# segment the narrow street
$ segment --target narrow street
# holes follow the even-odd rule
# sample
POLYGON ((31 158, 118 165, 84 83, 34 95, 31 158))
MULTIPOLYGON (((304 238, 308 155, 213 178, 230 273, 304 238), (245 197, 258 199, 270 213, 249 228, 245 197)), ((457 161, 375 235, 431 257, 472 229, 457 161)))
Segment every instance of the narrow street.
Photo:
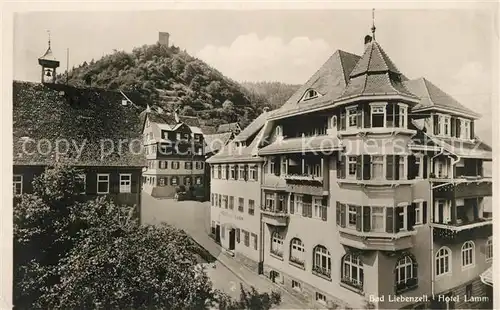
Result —
POLYGON ((246 287, 254 286, 259 292, 270 292, 273 290, 281 292, 282 301, 278 308, 283 309, 309 309, 311 306, 305 303, 281 288, 266 278, 257 274, 242 266, 231 258, 223 253, 220 246, 213 241, 207 234, 210 228, 210 207, 208 202, 203 203, 192 201, 184 201, 180 202, 170 199, 156 199, 148 195, 143 193, 142 198, 142 208, 141 217, 142 223, 155 224, 167 223, 184 230, 193 237, 193 239, 210 252, 217 260, 215 263, 215 268, 209 265, 206 269, 207 274, 213 283, 214 287, 225 292, 234 298, 239 298, 239 294, 240 282, 246 287))

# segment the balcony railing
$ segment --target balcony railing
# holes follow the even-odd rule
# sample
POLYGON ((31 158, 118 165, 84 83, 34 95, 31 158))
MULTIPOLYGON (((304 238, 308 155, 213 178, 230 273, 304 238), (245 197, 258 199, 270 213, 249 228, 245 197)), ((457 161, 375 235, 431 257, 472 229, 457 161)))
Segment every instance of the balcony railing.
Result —
POLYGON ((342 284, 343 282, 344 284, 354 288, 355 289, 361 291, 363 290, 363 282, 357 281, 357 280, 346 277, 342 277, 341 280, 342 284))
POLYGON ((471 234, 476 238, 484 238, 492 236, 492 219, 477 219, 473 222, 450 224, 432 223, 433 231, 433 235, 436 241, 447 242, 461 242, 470 239, 471 234))
POLYGON ((289 215, 286 209, 279 209, 275 207, 263 206, 261 207, 262 221, 265 223, 275 226, 287 226, 288 224, 289 215))
POLYGON ((298 181, 313 182, 317 182, 322 183, 323 181, 323 177, 321 177, 309 174, 286 174, 284 178, 288 181, 298 181))
POLYGON ((408 249, 413 247, 413 241, 412 236, 417 234, 417 230, 412 230, 400 231, 396 233, 380 232, 368 231, 368 232, 356 230, 344 227, 338 227, 340 234, 340 243, 344 245, 363 250, 397 251, 408 249))

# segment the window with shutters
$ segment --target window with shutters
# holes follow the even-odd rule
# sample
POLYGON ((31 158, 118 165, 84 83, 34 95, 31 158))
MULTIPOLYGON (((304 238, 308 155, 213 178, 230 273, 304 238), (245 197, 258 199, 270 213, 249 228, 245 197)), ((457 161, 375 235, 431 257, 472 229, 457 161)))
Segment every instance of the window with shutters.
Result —
POLYGON ((447 247, 441 247, 437 252, 435 258, 435 272, 436 276, 439 276, 451 273, 451 250, 447 247))
POLYGON ((407 212, 407 208, 406 206, 404 207, 400 207, 396 208, 397 214, 396 212, 397 220, 397 226, 400 231, 406 231, 408 227, 407 226, 407 216, 408 216, 407 212))
POLYGON ((347 116, 347 128, 357 128, 357 106, 352 106, 354 107, 348 107, 346 108, 347 116))
POLYGON ((486 261, 491 261, 493 258, 493 242, 492 237, 489 237, 487 241, 486 242, 486 261))
POLYGON ((357 229, 356 228, 357 220, 356 216, 357 216, 356 210, 356 206, 348 206, 347 213, 348 217, 347 215, 348 222, 347 223, 349 228, 357 229))
POLYGON ((372 177, 372 179, 381 180, 385 179, 384 159, 384 155, 373 155, 371 157, 372 173, 371 171, 372 177))
POLYGON ((331 256, 329 251, 325 247, 321 245, 317 245, 313 251, 313 266, 312 270, 314 274, 320 275, 331 279, 331 256))
POLYGON ((423 176, 423 166, 422 161, 424 160, 423 155, 417 155, 416 154, 414 163, 415 167, 414 168, 417 173, 415 177, 418 178, 422 178, 423 176))
POLYGON ((355 178, 356 176, 357 157, 355 156, 348 156, 347 159, 347 174, 349 177, 350 178, 355 178))
POLYGON ((233 210, 234 208, 234 196, 229 196, 229 209, 233 210))
POLYGON ((421 201, 415 203, 415 225, 418 225, 423 224, 423 201, 421 201))
POLYGON ((322 203, 323 199, 320 197, 316 197, 314 198, 313 199, 313 216, 318 219, 323 219, 324 215, 323 216, 323 212, 326 212, 326 209, 323 209, 323 207, 322 203))
POLYGON ((418 275, 417 264, 415 258, 409 255, 405 255, 397 261, 395 270, 396 292, 398 294, 409 289, 416 287, 417 283, 418 275))
POLYGON ((385 217, 384 212, 385 208, 384 207, 380 207, 372 206, 371 209, 372 222, 371 223, 371 231, 378 232, 385 232, 385 217))
POLYGON ((302 242, 299 238, 293 238, 290 243, 290 256, 289 258, 290 262, 303 266, 305 265, 305 250, 304 246, 302 242))
POLYGON ((249 247, 250 243, 250 233, 248 231, 244 231, 244 245, 248 247, 249 247))
POLYGON ((248 212, 248 214, 253 215, 254 215, 255 211, 255 201, 251 199, 249 199, 248 212))
POLYGON ((283 257, 283 237, 277 232, 273 232, 272 237, 271 243, 271 247, 270 252, 275 255, 279 257, 283 257))
POLYGON ((463 244, 463 245, 461 249, 461 253, 462 269, 473 267, 475 264, 475 245, 472 241, 468 241, 463 244))
POLYGON ((244 176, 245 172, 244 165, 239 165, 239 175, 238 173, 239 180, 244 180, 244 176))
POLYGON ((364 274, 363 265, 359 256, 354 254, 345 254, 342 259, 342 269, 341 282, 354 287, 361 290, 363 288, 364 278, 364 274))
POLYGON ((222 199, 222 203, 225 209, 228 209, 228 197, 227 195, 223 195, 222 199))

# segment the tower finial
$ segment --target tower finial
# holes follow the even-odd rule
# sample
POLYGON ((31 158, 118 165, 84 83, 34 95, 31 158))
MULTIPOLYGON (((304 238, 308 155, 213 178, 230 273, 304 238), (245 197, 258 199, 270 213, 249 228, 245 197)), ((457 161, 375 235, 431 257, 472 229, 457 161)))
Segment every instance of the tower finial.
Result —
POLYGON ((47 30, 48 36, 48 47, 50 50, 51 46, 51 41, 50 30, 47 30))
POLYGON ((375 22, 375 10, 373 7, 372 12, 372 28, 371 28, 373 40, 375 40, 375 29, 376 31, 375 22))

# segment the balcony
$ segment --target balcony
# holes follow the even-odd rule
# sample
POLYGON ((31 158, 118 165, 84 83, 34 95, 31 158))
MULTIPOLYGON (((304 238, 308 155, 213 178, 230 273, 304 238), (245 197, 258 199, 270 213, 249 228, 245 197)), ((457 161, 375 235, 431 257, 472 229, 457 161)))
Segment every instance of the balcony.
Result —
POLYGON ((323 179, 324 178, 313 175, 307 174, 288 174, 284 177, 287 182, 300 183, 317 183, 315 184, 320 185, 323 183, 323 179))
POLYGON ((289 218, 289 214, 284 210, 279 210, 275 208, 262 207, 261 210, 262 217, 262 221, 267 224, 274 226, 279 226, 283 227, 288 225, 289 218))
POLYGON ((434 240, 438 242, 445 243, 461 243, 471 239, 471 237, 476 238, 486 238, 492 235, 492 219, 490 218, 486 219, 480 218, 473 221, 468 222, 462 221, 458 221, 454 224, 450 223, 448 224, 436 223, 432 223, 434 240))
POLYGON ((412 236, 416 235, 417 231, 415 230, 405 231, 401 231, 397 233, 377 232, 364 232, 348 228, 338 227, 340 234, 340 243, 347 246, 362 250, 398 251, 408 249, 413 247, 413 243, 412 236))

